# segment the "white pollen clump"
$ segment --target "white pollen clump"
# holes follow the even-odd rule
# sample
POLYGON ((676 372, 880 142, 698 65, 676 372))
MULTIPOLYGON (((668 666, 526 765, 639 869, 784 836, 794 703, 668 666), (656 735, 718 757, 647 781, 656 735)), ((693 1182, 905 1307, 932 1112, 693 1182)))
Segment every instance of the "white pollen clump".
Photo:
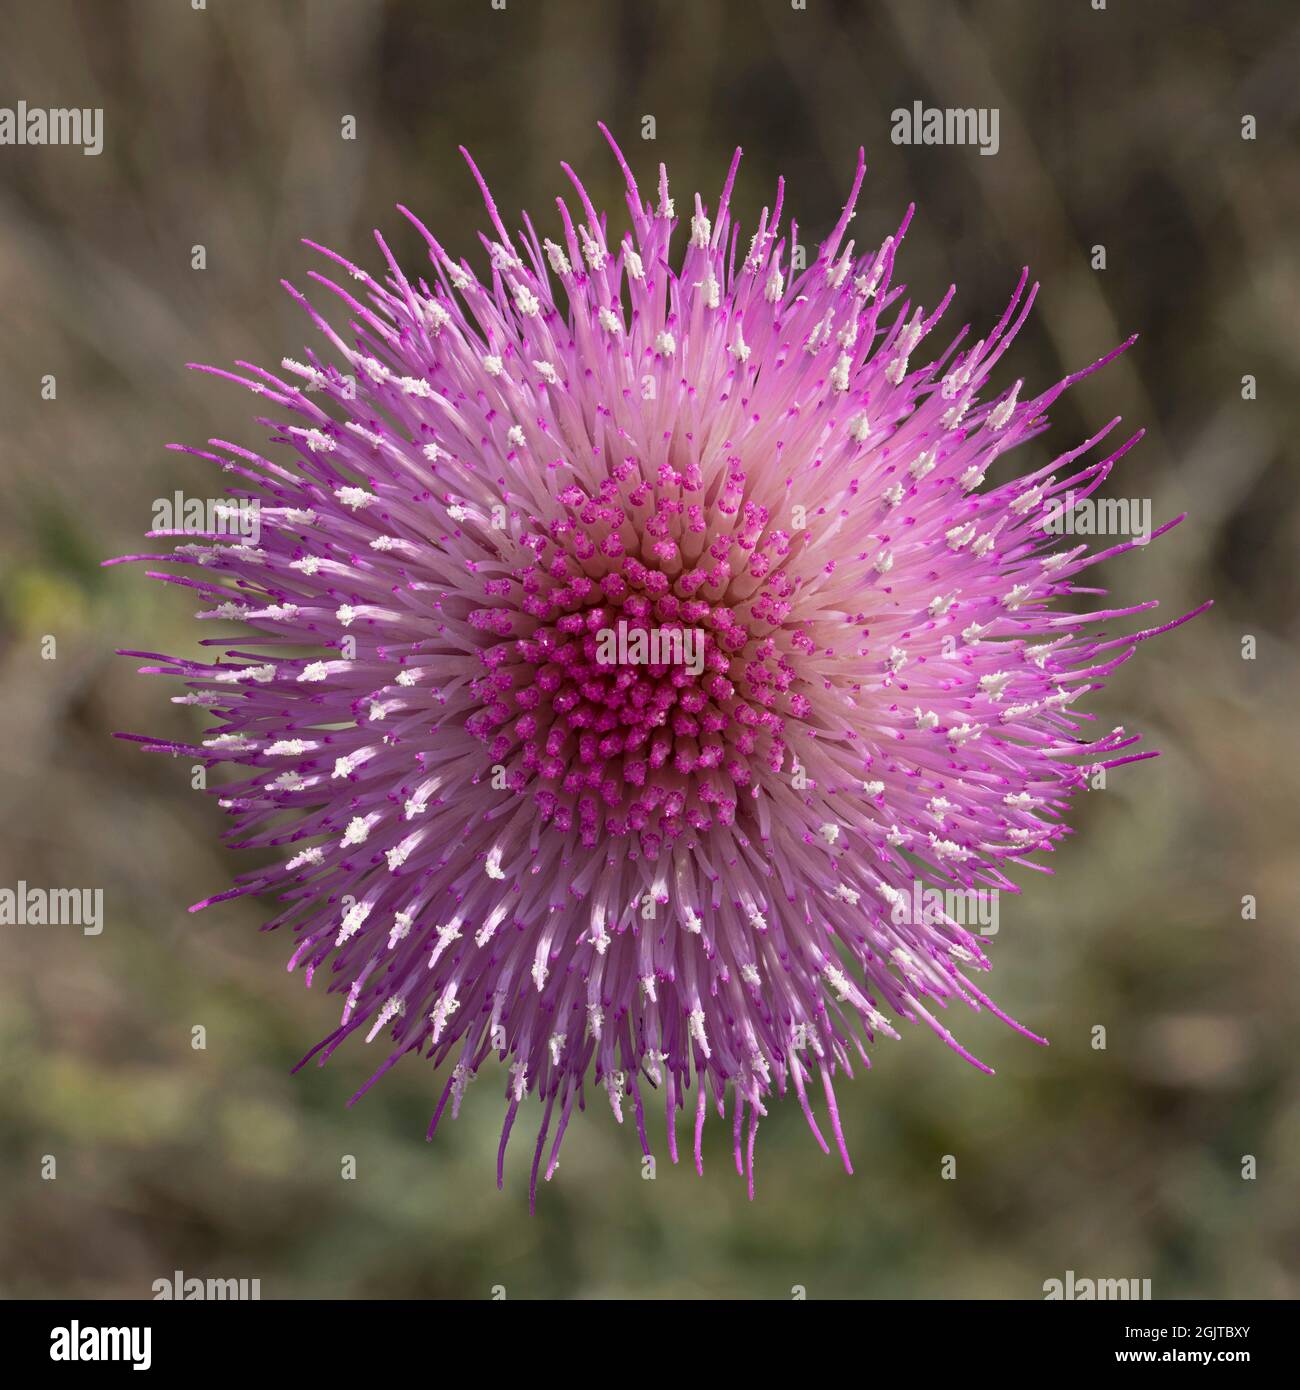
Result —
POLYGON ((865 442, 871 433, 871 424, 866 412, 860 412, 849 421, 849 431, 852 438, 859 443, 865 442))
POLYGON ((534 361, 533 365, 546 383, 550 385, 559 385, 560 378, 556 368, 548 361, 534 361))
POLYGON ((928 606, 929 616, 936 617, 944 615, 955 601, 956 592, 932 598, 928 606))
POLYGON ((834 965, 828 965, 824 973, 824 978, 834 991, 838 1002, 844 1002, 849 1000, 853 987, 849 979, 841 969, 834 965))
POLYGON ((451 315, 445 307, 436 301, 428 300, 421 305, 426 324, 436 337, 445 325, 451 321, 451 315))
POLYGON ((570 273, 571 267, 564 250, 549 239, 545 239, 544 246, 552 270, 558 275, 564 276, 570 273))
POLYGON ((645 274, 642 259, 637 251, 626 245, 624 252, 623 263, 628 275, 632 280, 639 281, 643 279, 645 274))
POLYGON ((443 450, 435 443, 430 442, 423 446, 422 451, 425 458, 432 462, 436 462, 439 458, 443 456, 443 450))
POLYGON ((886 377, 893 385, 900 385, 906 373, 910 355, 923 335, 923 328, 921 322, 921 311, 919 306, 913 318, 900 334, 896 346, 897 354, 886 370, 886 377))
POLYGON ((915 459, 909 468, 909 472, 915 479, 920 480, 929 474, 934 468, 937 462, 935 450, 931 449, 924 452, 915 459))
POLYGON ((821 825, 818 832, 828 845, 834 845, 838 839, 842 828, 837 823, 831 822, 826 822, 821 825))
POLYGON ((1010 611, 1015 611, 1032 592, 1031 586, 1026 584, 1017 584, 1003 598, 1003 604, 1010 611))
POLYGON ((334 452, 337 447, 337 442, 318 429, 304 429, 296 427, 291 427, 289 432, 300 437, 311 452, 334 452))
POLYGON ((942 417, 942 422, 949 431, 958 429, 970 405, 970 399, 971 393, 968 391, 963 393, 961 397, 942 417))
POLYGON ((908 904, 908 896, 899 889, 888 883, 880 883, 879 888, 880 894, 893 909, 905 908, 908 904))
POLYGON ((622 1101, 624 1088, 626 1083, 626 1075, 622 1070, 610 1072, 606 1078, 605 1084, 614 1116, 619 1124, 623 1123, 622 1101))
POLYGON ((390 931, 388 942, 388 950, 394 950, 397 944, 408 936, 414 923, 413 914, 407 911, 399 911, 395 914, 394 925, 390 931))
POLYGON ((759 987, 761 984, 761 976, 757 966, 751 963, 742 964, 740 973, 743 982, 752 987, 759 987))
POLYGON ((849 389, 849 382, 851 359, 847 353, 842 353, 830 373, 830 384, 835 391, 842 393, 849 389))
POLYGON ((310 664, 298 675, 298 681, 309 683, 324 681, 328 678, 329 672, 327 664, 321 660, 310 664))
POLYGON ((283 357, 280 365, 287 370, 307 378, 308 382, 307 390, 320 390, 325 386, 326 380, 323 374, 317 368, 300 363, 288 357, 283 357))
POLYGON ((1023 515, 1038 504, 1043 494, 1043 488, 1040 486, 1029 489, 1012 500, 1010 504, 1011 511, 1017 515, 1023 515))
POLYGON ((371 908, 369 903, 359 902, 352 905, 344 916, 336 940, 336 945, 342 945, 358 931, 369 915, 371 908))
POLYGON ((982 691, 995 701, 1001 699, 1007 686, 1013 678, 1013 672, 1000 671, 982 676, 979 682, 982 691))
POLYGON ((522 427, 518 425, 514 425, 507 432, 507 438, 510 443, 517 447, 524 447, 526 440, 522 427))
POLYGON ((979 486, 984 480, 985 475, 978 465, 973 464, 963 472, 959 480, 959 484, 963 490, 968 492, 979 486))
POLYGON ((364 817, 354 817, 350 822, 343 838, 340 843, 340 847, 345 848, 355 844, 364 843, 370 832, 369 822, 364 817))
POLYGON ((891 508, 900 505, 903 499, 904 494, 904 490, 901 483, 896 482, 883 493, 884 500, 891 508))
POLYGON ((540 303, 536 295, 526 286, 521 284, 515 286, 516 306, 524 316, 537 316, 540 312, 540 303))
POLYGON ((934 711, 923 712, 920 707, 914 708, 915 724, 916 728, 923 731, 935 729, 938 725, 939 717, 934 711))
POLYGON ((262 684, 268 683, 275 678, 276 668, 272 665, 252 666, 239 669, 219 671, 213 674, 213 679, 221 683, 231 683, 252 682, 262 684))
POLYGON ((434 1026, 433 1041, 437 1042, 440 1038, 450 1017, 460 1007, 459 1002, 455 997, 456 986, 454 981, 448 985, 430 1015, 430 1021, 434 1026))
POLYGON ((488 877, 494 880, 501 880, 505 879, 505 873, 501 867, 502 850, 499 846, 493 848, 488 855, 485 865, 485 871, 488 877))
POLYGON ((366 1037, 367 1042, 371 1042, 381 1029, 395 1017, 405 1014, 405 1002, 399 996, 392 996, 385 1003, 366 1037))
POLYGON ((588 265, 592 271, 600 271, 606 263, 607 253, 603 245, 597 240, 589 236, 585 228, 578 227, 579 234, 583 247, 583 253, 588 265))
POLYGON ((500 356, 494 355, 487 355, 482 360, 482 365, 489 375, 494 377, 500 375, 503 371, 503 360, 500 356))
POLYGON ((688 1030, 691 1037, 700 1048, 706 1060, 712 1056, 707 1039, 705 1028, 705 1015, 702 1009, 697 1008, 691 1011, 688 1017, 688 1030))
POLYGON ((860 897, 860 893, 842 882, 836 885, 835 896, 841 901, 854 906, 859 902, 860 897))
POLYGON ((1014 411, 1019 391, 1022 383, 1018 381, 1008 396, 994 408, 989 417, 988 422, 989 428, 994 431, 1002 430, 1009 421, 1014 411))
POLYGON ((676 344, 674 336, 671 332, 665 330, 658 333, 654 342, 654 349, 656 354, 663 357, 673 356, 676 350, 676 344))
POLYGON ((323 850, 319 847, 310 847, 302 851, 287 862, 285 866, 287 872, 292 872, 306 865, 316 865, 322 863, 324 858, 323 850))
POLYGON ((885 787, 884 781, 864 781, 862 784, 862 791, 869 797, 875 797, 883 794, 885 787))
POLYGON ((939 839, 932 833, 929 838, 931 847, 937 858, 952 858, 960 861, 969 858, 970 851, 952 841, 939 839))
POLYGON ((894 562, 894 557, 892 551, 884 550, 876 558, 873 564, 873 569, 882 576, 887 573, 893 568, 894 562))
POLYGON ((711 226, 709 218, 700 212, 692 216, 691 225, 691 245, 700 248, 708 247, 711 231, 711 226))
POLYGON ((601 307, 598 313, 598 319, 601 327, 611 334, 621 333, 621 324, 616 314, 607 307, 601 307))
POLYGON ((366 508, 376 500, 373 494, 360 487, 352 486, 345 486, 336 490, 334 494, 337 499, 353 511, 366 508))
POLYGON ((351 605, 345 605, 340 606, 336 611, 335 617, 344 628, 349 627, 355 619, 356 611, 351 605))

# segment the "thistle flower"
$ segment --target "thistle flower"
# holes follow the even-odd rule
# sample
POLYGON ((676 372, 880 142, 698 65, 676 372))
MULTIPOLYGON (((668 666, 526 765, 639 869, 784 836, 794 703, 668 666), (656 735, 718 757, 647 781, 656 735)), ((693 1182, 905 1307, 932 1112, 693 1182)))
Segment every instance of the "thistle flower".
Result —
POLYGON ((388 273, 382 280, 329 251, 356 289, 315 276, 352 318, 347 339, 290 286, 328 345, 272 372, 244 363, 230 376, 266 404, 276 458, 219 439, 191 452, 233 474, 232 506, 260 505, 261 543, 224 544, 211 533, 145 559, 179 563, 208 623, 242 622, 247 646, 211 663, 139 653, 217 721, 199 747, 140 737, 141 743, 234 769, 219 795, 239 848, 284 847, 281 860, 213 898, 277 894, 309 984, 322 968, 344 1000, 339 1025, 312 1051, 324 1060, 351 1035, 392 1040, 378 1076, 411 1051, 444 1069, 432 1130, 490 1056, 507 1066, 499 1172, 518 1107, 535 1095, 543 1114, 531 1171, 551 1177, 565 1129, 589 1084, 635 1124, 647 1155, 646 1100, 659 1094, 674 1162, 678 1110, 693 1111, 696 1166, 708 1103, 731 1113, 735 1158, 753 1193, 754 1132, 772 1097, 792 1091, 826 1152, 813 1096, 848 1167, 832 1082, 898 1021, 922 1022, 983 1071, 935 1014, 953 998, 1006 1017, 970 979, 989 964, 979 938, 952 914, 900 911, 922 881, 957 891, 1016 890, 1006 873, 1066 834, 1063 814, 1091 771, 1148 757, 1121 728, 1090 738, 1076 705, 1159 628, 1102 641, 1093 626, 1155 605, 1079 613, 1060 608, 1089 566, 1138 542, 1061 548, 1047 523, 1062 492, 1089 497, 1139 435, 1096 462, 1083 461, 1118 422, 1036 471, 1016 477, 1008 454, 1044 430, 1055 398, 1123 348, 1037 395, 991 383, 1036 294, 1023 274, 1005 314, 984 338, 927 346, 953 291, 927 313, 892 278, 907 223, 865 255, 844 240, 866 168, 861 156, 844 214, 807 268, 782 230, 783 185, 746 242, 728 212, 739 150, 712 217, 697 195, 683 252, 665 171, 648 201, 614 145, 626 182, 631 231, 616 240, 571 170, 579 211, 560 201, 557 240, 508 232, 474 163, 491 227, 487 281, 406 214, 427 242, 433 275, 411 282, 377 235, 388 273))

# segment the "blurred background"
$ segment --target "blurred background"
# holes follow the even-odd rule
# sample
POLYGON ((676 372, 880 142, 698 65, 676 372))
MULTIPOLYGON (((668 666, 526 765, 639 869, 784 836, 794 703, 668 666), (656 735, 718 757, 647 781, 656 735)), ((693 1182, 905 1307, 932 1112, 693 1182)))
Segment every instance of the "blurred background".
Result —
POLYGON ((0 886, 102 886, 107 928, 0 927, 0 1294, 146 1297, 168 1275, 259 1278, 263 1297, 532 1297, 846 1297, 1040 1297, 1050 1277, 1150 1278, 1156 1297, 1295 1297, 1300 1291, 1300 1002, 1297 986, 1297 367, 1300 356, 1300 12, 1282 3, 863 0, 507 0, 282 3, 278 0, 11 0, 0 19, 0 103, 104 108, 104 152, 0 146, 0 886), (1155 522, 1189 512, 1172 535, 1103 569, 1116 600, 1159 599, 1166 619, 1214 597, 1211 613, 1147 646, 1090 707, 1163 751, 1079 800, 1075 836, 1002 912, 991 992, 1008 1011, 1052 1042, 1041 1050, 983 1014, 946 1020, 998 1073, 985 1078, 915 1028, 839 1093, 856 1176, 818 1152, 793 1101, 762 1124, 752 1206, 712 1125, 703 1180, 661 1158, 656 1181, 643 1181, 636 1135, 598 1106, 570 1127, 562 1168, 527 1216, 531 1125, 521 1116, 502 1194, 493 1179, 505 1077, 487 1070, 433 1144, 423 1142, 436 1077, 410 1058, 352 1110, 345 1106, 376 1060, 360 1046, 291 1078, 288 1069, 337 1020, 337 1000, 283 972, 290 939, 257 931, 269 911, 251 901, 186 913, 248 863, 220 849, 221 811, 189 782, 189 766, 109 738, 115 729, 193 738, 199 725, 114 647, 198 655, 191 603, 130 567, 101 570, 103 557, 140 548, 155 497, 212 492, 212 474, 162 447, 217 436, 260 447, 248 394, 183 366, 299 356, 309 327, 276 283, 315 268, 307 236, 380 269, 372 227, 418 272, 424 253, 393 206, 405 202, 455 254, 480 258, 481 202, 455 147, 470 146, 511 226, 523 207, 551 234, 566 159, 621 230, 622 187, 595 123, 608 122, 646 187, 665 160, 681 209, 697 187, 712 208, 735 145, 746 154, 734 204, 748 229, 784 172, 788 203, 814 245, 839 214, 860 143, 870 164, 854 235, 874 245, 917 203, 897 274, 927 305, 958 284, 946 325, 989 326, 1027 263, 1044 284, 1034 317, 1000 370, 1038 390, 1140 330, 1138 346, 1064 399, 1025 466, 1072 446, 1116 412, 1148 435, 1111 479, 1111 495, 1152 498, 1155 522), (890 144, 890 111, 913 103, 1000 108, 1000 152, 890 144))

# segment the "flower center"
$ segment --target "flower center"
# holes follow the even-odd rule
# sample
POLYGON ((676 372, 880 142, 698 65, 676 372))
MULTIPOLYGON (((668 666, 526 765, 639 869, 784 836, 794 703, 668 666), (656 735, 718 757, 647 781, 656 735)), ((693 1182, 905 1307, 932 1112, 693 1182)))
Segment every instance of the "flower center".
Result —
POLYGON ((562 582, 539 566, 528 575, 526 611, 537 622, 529 636, 495 644, 482 654, 492 674, 479 684, 486 705, 466 726, 487 744, 515 790, 533 789, 544 820, 565 832, 577 825, 584 845, 595 846, 601 834, 639 834, 642 853, 652 859, 678 839, 735 822, 740 797, 764 766, 775 772, 785 757, 785 714, 798 711, 801 697, 788 695, 795 672, 772 636, 760 634, 772 624, 756 622, 751 605, 679 597, 667 575, 622 556, 600 581, 586 574, 562 582))

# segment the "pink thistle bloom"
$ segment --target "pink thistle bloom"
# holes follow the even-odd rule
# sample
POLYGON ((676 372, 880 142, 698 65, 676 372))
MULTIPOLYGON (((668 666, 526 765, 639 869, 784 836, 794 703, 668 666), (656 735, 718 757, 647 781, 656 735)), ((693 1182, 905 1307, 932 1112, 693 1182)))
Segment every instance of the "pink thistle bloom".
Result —
POLYGON ((972 345, 965 330, 933 356, 929 338, 954 291, 927 313, 892 277, 906 225, 865 255, 844 239, 866 168, 861 157, 845 212, 806 270, 781 229, 782 188, 747 240, 728 214, 739 150, 712 217, 700 200, 679 220, 664 171, 647 202, 615 146, 626 180, 631 232, 615 240, 575 176, 577 216, 561 202, 557 240, 508 233, 478 172, 492 229, 486 282, 422 227, 434 273, 412 283, 378 237, 389 270, 382 282, 329 251, 354 287, 319 278, 352 315, 350 341, 291 288, 329 345, 273 372, 242 363, 230 377, 261 397, 281 462, 223 440, 192 452, 237 477, 231 505, 261 508, 257 542, 207 534, 147 559, 182 564, 207 621, 244 623, 249 646, 211 664, 144 653, 147 672, 178 676, 217 722, 200 746, 138 739, 237 772, 218 792, 239 848, 284 847, 283 860, 218 895, 278 894, 309 984, 322 967, 344 1000, 339 1025, 312 1051, 325 1059, 350 1035, 392 1040, 379 1075, 411 1051, 445 1069, 431 1131, 491 1055, 509 1068, 498 1178, 515 1112, 533 1094, 544 1111, 531 1172, 551 1177, 569 1116, 591 1082, 650 1153, 644 1106, 658 1092, 675 1161, 677 1111, 693 1111, 696 1166, 708 1101, 731 1116, 737 1166, 753 1185, 754 1134, 771 1096, 792 1090, 825 1151, 813 1095, 848 1166, 832 1082, 899 1020, 924 1023, 977 1067, 935 1012, 953 998, 1006 1017, 969 978, 989 965, 979 936, 949 908, 914 912, 922 882, 951 895, 1016 891, 1006 871, 1060 840, 1070 799, 1093 771, 1148 757, 1122 729, 1088 736, 1077 704, 1160 628, 1102 641, 1095 624, 1155 606, 1078 613, 1062 607, 1088 567, 1141 541, 1092 552, 1051 528, 1064 494, 1087 499, 1139 435, 1085 463, 1117 422, 1032 474, 1014 475, 1012 451, 1044 430, 1055 398, 1123 348, 1037 395, 990 383, 1035 298, 1024 274, 1000 322, 972 345))

